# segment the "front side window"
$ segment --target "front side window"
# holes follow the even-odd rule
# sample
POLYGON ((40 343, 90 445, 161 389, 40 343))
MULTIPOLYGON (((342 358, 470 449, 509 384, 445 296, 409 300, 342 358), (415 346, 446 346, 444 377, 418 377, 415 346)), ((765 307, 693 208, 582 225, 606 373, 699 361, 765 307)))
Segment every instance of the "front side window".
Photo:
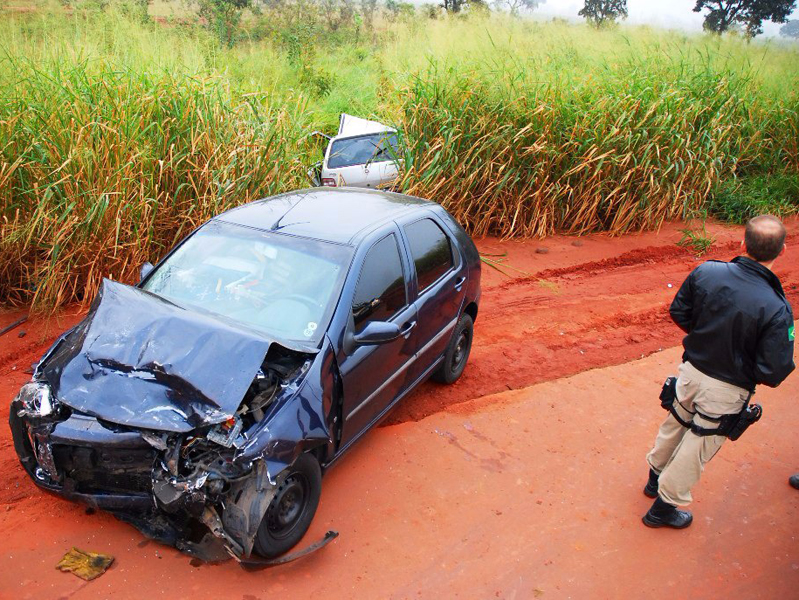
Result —
POLYGON ((405 282, 395 234, 390 234, 375 244, 367 253, 355 292, 352 309, 356 333, 360 332, 369 321, 389 321, 406 303, 405 282))
POLYGON ((397 137, 395 133, 383 133, 371 134, 355 137, 336 140, 332 143, 327 167, 332 169, 364 164, 372 162, 383 162, 397 159, 397 137))
POLYGON ((424 219, 405 226, 404 230, 407 236, 417 275, 419 291, 420 293, 432 284, 453 267, 453 258, 449 239, 437 224, 430 219, 424 219))
POLYGON ((229 318, 282 339, 318 344, 326 329, 353 255, 351 247, 257 230, 221 222, 212 221, 194 234, 169 256, 145 282, 144 289, 183 306, 194 306, 229 318))

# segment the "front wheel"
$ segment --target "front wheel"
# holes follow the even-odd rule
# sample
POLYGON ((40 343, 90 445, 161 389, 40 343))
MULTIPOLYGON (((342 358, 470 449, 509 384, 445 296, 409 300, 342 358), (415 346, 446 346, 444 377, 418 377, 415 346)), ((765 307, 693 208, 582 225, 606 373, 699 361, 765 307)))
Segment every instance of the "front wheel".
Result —
POLYGON ((298 543, 307 531, 319 504, 321 493, 321 469, 319 463, 312 455, 305 453, 300 455, 288 469, 281 481, 258 529, 254 543, 254 551, 265 558, 274 558, 287 552, 298 543))
POLYGON ((457 324, 446 350, 443 362, 439 368, 432 376, 433 380, 441 383, 452 384, 460 377, 464 370, 469 356, 472 343, 473 333, 473 321, 470 315, 463 314, 457 324))

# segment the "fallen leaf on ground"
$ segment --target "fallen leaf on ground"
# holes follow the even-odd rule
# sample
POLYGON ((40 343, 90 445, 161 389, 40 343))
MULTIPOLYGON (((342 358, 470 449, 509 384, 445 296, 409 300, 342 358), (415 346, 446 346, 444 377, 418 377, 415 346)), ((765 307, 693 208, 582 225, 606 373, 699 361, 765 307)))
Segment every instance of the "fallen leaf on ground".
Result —
POLYGON ((68 551, 56 566, 56 568, 65 572, 70 572, 87 581, 93 580, 103 574, 114 561, 114 556, 84 551, 74 547, 68 551))

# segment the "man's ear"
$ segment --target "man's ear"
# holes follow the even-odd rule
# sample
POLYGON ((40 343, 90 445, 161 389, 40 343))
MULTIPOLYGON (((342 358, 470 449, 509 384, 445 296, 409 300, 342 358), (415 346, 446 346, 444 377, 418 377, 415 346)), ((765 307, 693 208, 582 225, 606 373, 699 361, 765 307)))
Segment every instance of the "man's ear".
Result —
POLYGON ((745 241, 746 240, 742 239, 740 244, 740 248, 743 254, 744 254, 748 253, 746 251, 745 241))
POLYGON ((784 244, 781 251, 780 252, 778 256, 782 256, 785 253, 787 248, 787 244, 784 244))

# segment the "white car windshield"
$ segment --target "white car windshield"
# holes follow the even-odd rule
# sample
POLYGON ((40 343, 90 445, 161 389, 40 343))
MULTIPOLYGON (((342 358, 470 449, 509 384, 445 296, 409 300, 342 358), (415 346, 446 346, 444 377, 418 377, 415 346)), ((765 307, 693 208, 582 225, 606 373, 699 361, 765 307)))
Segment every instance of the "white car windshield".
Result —
POLYGON ((396 134, 388 132, 379 133, 335 140, 331 147, 327 165, 330 169, 365 164, 369 162, 380 162, 398 160, 398 144, 396 134))
POLYGON ((182 244, 155 270, 142 287, 146 290, 179 304, 195 306, 224 316, 279 338, 317 344, 326 329, 352 257, 352 248, 308 239, 289 236, 218 222, 210 222, 182 244))

